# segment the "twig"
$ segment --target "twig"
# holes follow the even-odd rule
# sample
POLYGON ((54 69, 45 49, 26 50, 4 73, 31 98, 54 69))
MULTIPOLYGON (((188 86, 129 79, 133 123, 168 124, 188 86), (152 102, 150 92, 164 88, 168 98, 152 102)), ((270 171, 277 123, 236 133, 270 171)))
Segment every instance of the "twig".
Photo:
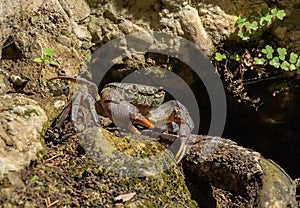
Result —
POLYGON ((49 208, 54 205, 58 203, 60 201, 58 200, 57 200, 51 203, 51 201, 50 197, 47 197, 47 199, 45 199, 45 203, 47 208, 49 208))
POLYGON ((45 160, 45 162, 49 162, 49 161, 54 159, 60 156, 62 156, 62 154, 58 154, 56 155, 55 155, 52 157, 45 160))

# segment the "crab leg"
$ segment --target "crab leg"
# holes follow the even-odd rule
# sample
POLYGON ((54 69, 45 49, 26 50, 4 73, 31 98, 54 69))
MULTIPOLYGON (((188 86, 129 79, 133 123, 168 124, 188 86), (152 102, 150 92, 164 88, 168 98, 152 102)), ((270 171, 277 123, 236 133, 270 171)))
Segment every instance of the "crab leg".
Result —
POLYGON ((100 100, 99 99, 98 88, 96 84, 94 84, 94 83, 82 78, 75 78, 67 76, 57 76, 59 77, 55 77, 48 80, 47 83, 52 82, 50 81, 55 80, 57 79, 70 81, 77 84, 82 85, 86 87, 86 89, 82 90, 82 91, 86 92, 84 93, 87 97, 88 95, 90 96, 96 101, 100 100))
POLYGON ((182 159, 186 151, 187 147, 187 143, 190 137, 190 132, 194 129, 194 124, 186 108, 178 101, 173 100, 163 104, 156 109, 149 111, 148 119, 156 126, 162 129, 171 131, 179 134, 180 144, 179 148, 175 154, 175 158, 177 163, 182 159))
POLYGON ((81 101, 82 95, 81 91, 80 93, 79 91, 78 94, 77 94, 72 102, 72 110, 71 115, 72 121, 76 121, 77 119, 77 117, 81 101))
POLYGON ((47 82, 58 79, 62 80, 66 80, 80 84, 83 87, 79 88, 78 92, 73 100, 67 106, 59 120, 59 122, 57 126, 61 126, 63 121, 66 119, 67 115, 70 111, 70 109, 72 109, 71 113, 71 117, 72 121, 76 121, 77 119, 79 109, 83 101, 87 102, 88 107, 91 114, 94 122, 97 124, 99 120, 98 121, 97 113, 95 107, 95 101, 99 98, 97 86, 93 83, 81 78, 76 78, 65 76, 60 76, 49 79, 47 82))
POLYGON ((59 129, 60 129, 62 125, 64 120, 66 119, 68 115, 71 110, 72 104, 72 102, 69 102, 58 119, 56 123, 56 127, 59 129))
POLYGON ((92 116, 95 123, 97 124, 99 121, 97 114, 97 112, 95 106, 95 100, 91 97, 93 96, 88 95, 86 99, 88 103, 90 112, 92 116))
POLYGON ((191 130, 189 126, 185 124, 182 124, 180 127, 179 140, 180 138, 180 146, 175 156, 177 163, 180 162, 186 152, 187 148, 187 144, 190 138, 190 132, 191 130), (185 134, 188 132, 188 135, 185 134))

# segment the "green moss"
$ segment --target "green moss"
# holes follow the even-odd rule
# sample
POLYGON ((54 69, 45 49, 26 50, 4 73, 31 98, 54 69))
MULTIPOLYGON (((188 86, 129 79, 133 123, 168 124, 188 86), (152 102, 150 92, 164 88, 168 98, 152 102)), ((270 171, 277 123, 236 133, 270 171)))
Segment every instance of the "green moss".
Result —
MULTIPOLYGON (((94 207, 113 206, 117 203, 121 203, 126 207, 197 207, 196 202, 191 199, 190 194, 185 184, 184 177, 179 166, 174 166, 153 176, 143 177, 131 177, 113 172, 103 164, 96 161, 92 155, 79 151, 82 147, 79 139, 75 135, 71 135, 55 145, 45 142, 45 148, 46 154, 39 158, 34 166, 22 172, 22 180, 27 184, 25 189, 13 190, 18 195, 9 199, 12 204, 16 204, 20 199, 33 202, 37 206, 44 205, 46 197, 51 196, 51 202, 58 200, 55 206, 60 207, 67 206, 94 207), (116 196, 133 192, 137 193, 133 198, 126 202, 115 201, 116 196), (39 183, 32 183, 33 178, 39 183)), ((117 137, 112 133, 105 130, 101 130, 113 151, 106 155, 114 157, 115 152, 125 151, 122 153, 133 157, 147 157, 153 154, 157 154, 164 146, 148 138, 142 136, 134 137, 129 134, 122 138, 117 137)), ((118 164, 116 163, 111 166, 118 164)))

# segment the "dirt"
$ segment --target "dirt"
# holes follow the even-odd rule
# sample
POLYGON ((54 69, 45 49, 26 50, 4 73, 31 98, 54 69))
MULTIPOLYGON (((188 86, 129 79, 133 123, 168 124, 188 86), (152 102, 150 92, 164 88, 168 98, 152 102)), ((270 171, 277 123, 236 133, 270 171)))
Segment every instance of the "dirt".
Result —
POLYGON ((7 207, 11 204, 18 207, 38 207, 42 206, 51 207, 59 207, 63 206, 72 207, 113 207, 117 206, 136 207, 136 206, 149 207, 153 206, 160 207, 167 205, 178 207, 197 207, 196 202, 190 199, 190 195, 183 179, 182 170, 176 166, 164 173, 151 177, 141 178, 130 178, 125 176, 121 176, 104 169, 85 153, 78 140, 75 131, 71 122, 66 122, 61 131, 55 128, 48 129, 45 135, 45 150, 43 154, 27 168, 21 172, 21 179, 24 183, 24 187, 18 187, 12 190, 12 194, 6 198, 1 198, 0 203, 7 207), (123 201, 118 199, 117 196, 130 193, 134 193, 132 198, 123 201))

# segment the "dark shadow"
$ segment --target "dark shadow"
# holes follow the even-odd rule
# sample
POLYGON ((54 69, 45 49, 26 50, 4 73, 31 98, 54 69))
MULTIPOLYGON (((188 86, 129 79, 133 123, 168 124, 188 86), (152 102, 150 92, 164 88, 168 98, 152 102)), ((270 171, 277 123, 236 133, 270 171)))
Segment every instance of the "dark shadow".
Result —
POLYGON ((201 208, 217 208, 216 201, 213 195, 213 191, 209 183, 195 179, 195 177, 187 172, 185 168, 184 167, 184 171, 186 184, 191 194, 191 198, 196 201, 201 208))
POLYGON ((5 59, 15 61, 22 59, 23 55, 22 56, 22 51, 17 47, 13 37, 11 36, 10 36, 3 45, 2 48, 2 59, 5 59))

